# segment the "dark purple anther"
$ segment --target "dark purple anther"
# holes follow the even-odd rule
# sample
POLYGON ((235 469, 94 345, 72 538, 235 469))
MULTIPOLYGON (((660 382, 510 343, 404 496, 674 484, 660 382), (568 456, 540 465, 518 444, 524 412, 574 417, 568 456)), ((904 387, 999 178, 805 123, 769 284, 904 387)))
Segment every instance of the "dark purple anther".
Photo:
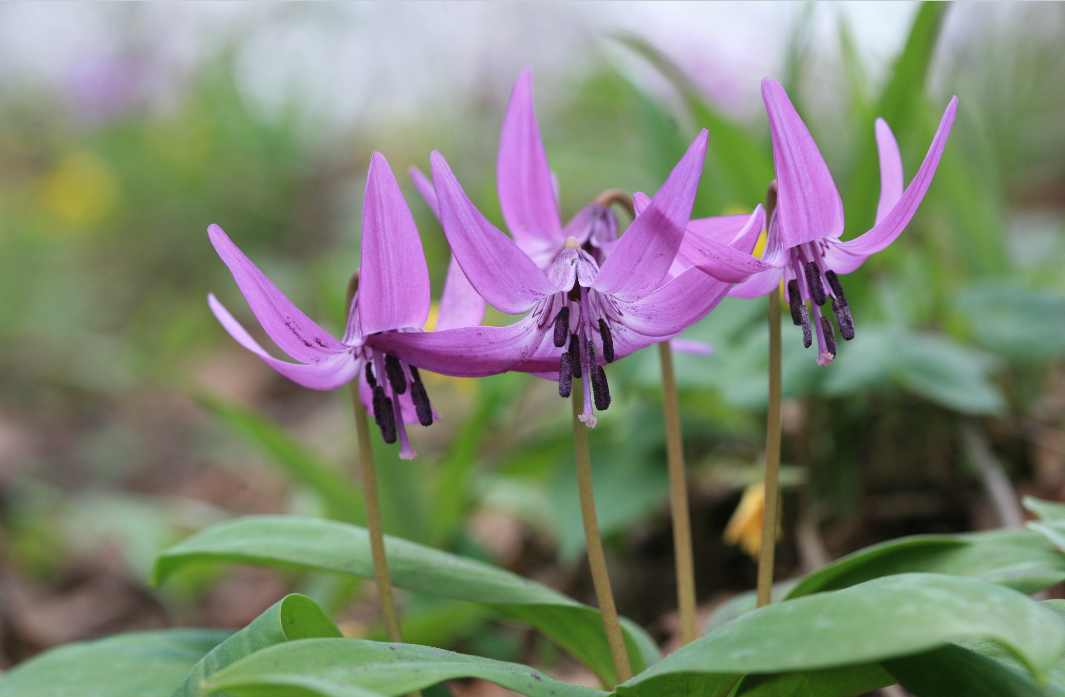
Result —
POLYGON ((803 323, 800 309, 803 305, 799 291, 798 282, 795 278, 788 282, 788 293, 791 315, 794 326, 799 326, 803 323))
POLYGON ((819 306, 824 305, 826 301, 826 295, 822 281, 820 272, 816 263, 811 261, 805 264, 805 275, 811 298, 819 306))
POLYGON ((600 318, 598 321, 599 331, 601 336, 603 349, 603 356, 607 363, 613 362, 615 357, 614 347, 610 330, 605 320, 600 318))
POLYGON ((397 432, 392 400, 386 396, 383 388, 379 385, 373 390, 373 404, 374 418, 381 431, 382 437, 385 443, 391 444, 396 442, 397 438, 397 432))
POLYGON ((572 378, 582 378, 583 374, 580 356, 580 349, 578 335, 571 335, 568 353, 571 360, 572 378))
POLYGON ((366 380, 371 389, 376 388, 378 384, 373 372, 373 367, 371 362, 367 362, 365 366, 365 374, 366 380))
POLYGON ((424 385, 419 381, 412 381, 411 386, 411 398, 414 405, 419 422, 423 426, 430 426, 433 422, 433 417, 431 405, 424 385))
POLYGON ((835 357, 837 350, 833 327, 830 321, 827 317, 821 317, 820 320, 825 340, 825 347, 828 353, 835 357))
POLYGON ((567 352, 561 354, 559 372, 559 397, 566 398, 570 397, 572 391, 573 365, 572 359, 569 353, 567 352))
POLYGON ((825 274, 833 294, 845 308, 848 305, 841 285, 838 276, 834 271, 829 270, 825 272, 825 274))
POLYGON ((400 395, 405 393, 407 388, 407 383, 402 366, 396 357, 389 355, 385 355, 385 371, 389 382, 395 394, 400 395))
POLYGON ((569 325, 570 311, 569 307, 564 306, 559 312, 554 323, 554 334, 553 339, 555 347, 562 347, 566 345, 568 334, 569 336, 569 325))
POLYGON ((800 317, 803 334, 803 342, 804 348, 809 348, 812 344, 812 331, 808 308, 805 303, 800 305, 800 317))
POLYGON ((845 299, 841 300, 837 297, 832 297, 832 304, 833 312, 840 330, 841 335, 844 340, 850 340, 854 338, 855 334, 852 317, 845 299))
POLYGON ((605 411, 609 406, 611 402, 611 397, 604 369, 601 366, 595 365, 592 372, 592 379, 591 379, 595 408, 600 411, 605 411))

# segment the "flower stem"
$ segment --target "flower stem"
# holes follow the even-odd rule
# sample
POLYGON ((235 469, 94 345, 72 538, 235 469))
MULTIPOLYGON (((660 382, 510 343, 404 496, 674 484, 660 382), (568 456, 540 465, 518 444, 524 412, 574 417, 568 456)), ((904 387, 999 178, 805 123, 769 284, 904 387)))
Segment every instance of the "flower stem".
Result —
POLYGON ((618 683, 625 682, 633 676, 612 592, 596 515, 592 478, 588 429, 579 419, 583 409, 583 380, 577 379, 573 381, 571 399, 573 414, 574 438, 576 467, 580 504, 593 582, 618 683))
POLYGON ((689 511, 684 457, 678 399, 674 375, 671 346, 669 340, 658 344, 662 373, 663 395, 663 407, 666 430, 666 438, 675 562, 679 613, 682 645, 686 645, 696 638, 696 599, 690 517, 689 511))
POLYGON ((385 550, 383 530, 378 493, 375 464, 371 444, 366 410, 359 396, 358 387, 358 378, 350 383, 353 400, 358 441, 360 470, 366 510, 367 526, 370 535, 371 549, 376 584, 381 604, 382 613, 388 639, 392 642, 402 642, 403 640, 393 596, 385 550))
POLYGON ((774 556, 778 525, 779 503, 779 475, 781 436, 781 340, 780 332, 781 290, 778 286, 769 295, 769 390, 766 447, 765 498, 762 531, 762 538, 759 554, 757 596, 757 606, 762 607, 770 604, 774 570, 774 556))

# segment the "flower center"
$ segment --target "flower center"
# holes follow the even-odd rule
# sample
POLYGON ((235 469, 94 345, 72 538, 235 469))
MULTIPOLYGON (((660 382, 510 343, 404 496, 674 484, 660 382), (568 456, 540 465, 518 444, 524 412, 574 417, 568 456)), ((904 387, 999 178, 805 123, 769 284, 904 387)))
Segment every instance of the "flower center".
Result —
POLYGON ((831 320, 821 314, 820 308, 831 298, 832 311, 844 340, 852 340, 855 335, 852 316, 838 276, 834 271, 823 268, 824 255, 820 253, 814 242, 804 244, 789 250, 788 272, 792 277, 787 284, 787 293, 793 324, 802 327, 804 347, 810 348, 815 331, 818 339, 819 353, 817 363, 826 367, 834 358, 838 349, 831 320), (812 301, 813 319, 806 304, 807 299, 812 301))
POLYGON ((427 392, 416 367, 389 355, 384 355, 371 351, 365 365, 365 379, 372 392, 372 408, 374 419, 380 430, 384 441, 391 444, 399 440, 401 444, 401 457, 414 456, 407 435, 399 396, 405 395, 409 384, 411 401, 421 426, 430 426, 433 422, 433 413, 427 392), (376 379, 383 371, 387 385, 376 379))

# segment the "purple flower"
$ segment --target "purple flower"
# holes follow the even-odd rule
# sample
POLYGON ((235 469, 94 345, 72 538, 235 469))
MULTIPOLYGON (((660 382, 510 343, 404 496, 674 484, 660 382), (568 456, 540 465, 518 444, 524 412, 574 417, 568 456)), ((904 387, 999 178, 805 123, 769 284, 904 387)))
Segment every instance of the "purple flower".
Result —
POLYGON ((913 217, 934 176, 956 114, 957 96, 949 103, 923 163, 908 187, 904 189, 901 157, 894 136, 884 120, 878 118, 875 125, 881 172, 881 191, 874 228, 854 239, 845 242, 839 240, 844 228, 842 200, 816 144, 780 84, 766 77, 762 82, 762 93, 770 121, 778 195, 776 208, 770 220, 767 243, 762 260, 771 267, 738 284, 729 294, 746 298, 759 297, 775 290, 783 278, 794 324, 802 326, 804 346, 809 347, 816 332, 818 344, 818 365, 827 366, 836 355, 836 343, 832 323, 819 310, 829 299, 841 336, 847 341, 854 337, 853 320, 838 276, 856 270, 871 255, 891 245, 913 217))
MULTIPOLYGON (((527 69, 517 80, 504 123, 498 169, 500 204, 513 240, 490 223, 469 200, 439 152, 431 156, 433 185, 414 172, 414 179, 437 212, 458 264, 479 295, 502 312, 529 315, 508 327, 471 327, 416 335, 394 333, 381 338, 380 345, 402 357, 417 355, 426 369, 453 375, 477 376, 517 369, 558 380, 560 396, 569 397, 573 377, 588 377, 592 390, 585 390, 584 423, 595 426, 592 402, 599 411, 609 407, 610 395, 603 365, 651 344, 667 340, 706 315, 722 299, 730 286, 692 268, 670 279, 669 272, 684 237, 706 153, 707 132, 700 134, 663 185, 620 239, 606 207, 594 205, 583 209, 565 228, 561 226, 554 186, 533 112, 530 75, 527 69)), ((756 237, 763 217, 759 208, 750 221, 756 237)))
MULTIPOLYGON (((211 309, 230 335, 280 374, 307 388, 331 390, 358 378, 360 398, 373 415, 387 443, 401 442, 400 456, 409 460, 418 454, 411 448, 404 424, 417 422, 428 427, 435 416, 414 360, 400 360, 377 349, 376 341, 393 333, 421 332, 430 311, 430 282, 421 242, 414 221, 385 158, 376 151, 371 158, 363 209, 361 265, 358 290, 351 304, 344 337, 339 342, 295 307, 237 247, 217 225, 210 225, 208 235, 266 333, 280 349, 300 363, 292 363, 273 358, 254 340, 211 293, 208 298, 211 309)), ((438 326, 455 327, 480 319, 467 303, 454 302, 441 304, 438 326)), ((445 299, 456 296, 451 277, 444 291, 445 299)))

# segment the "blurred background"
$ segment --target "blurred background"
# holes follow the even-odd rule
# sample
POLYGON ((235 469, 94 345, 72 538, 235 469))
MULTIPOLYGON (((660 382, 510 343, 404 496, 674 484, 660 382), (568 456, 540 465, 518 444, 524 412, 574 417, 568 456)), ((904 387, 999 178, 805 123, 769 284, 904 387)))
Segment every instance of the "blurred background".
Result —
MULTIPOLYGON (((355 444, 347 392, 317 393, 290 384, 226 336, 206 306, 212 290, 262 341, 264 337, 205 233, 216 222, 300 308, 339 336, 346 280, 358 266, 362 194, 371 151, 387 156, 415 213, 438 295, 449 258, 444 235, 404 174, 439 148, 481 210, 502 227, 495 191, 495 157, 506 100, 520 68, 532 65, 538 117, 566 219, 606 188, 654 192, 701 127, 712 137, 695 216, 750 211, 772 178, 771 148, 758 82, 767 75, 782 82, 817 140, 844 198, 848 239, 870 228, 880 187, 872 123, 882 115, 900 140, 907 182, 917 170, 951 94, 960 97, 959 115, 934 183, 912 223, 898 241, 844 281, 858 333, 829 368, 818 368, 789 321, 784 328, 784 530, 778 578, 796 575, 868 544, 906 534, 981 529, 1018 522, 1017 493, 1065 500, 1065 6, 1058 4, 533 3, 528 4, 113 4, 5 3, 0 6, 0 670, 56 644, 133 629, 191 625, 241 627, 292 588, 327 606, 351 636, 381 636, 370 584, 244 567, 191 570, 155 589, 146 583, 156 552, 213 522, 253 513, 294 513, 359 522, 361 496, 352 482, 355 444)), ((406 463, 375 438, 387 532, 503 565, 594 604, 577 502, 568 407, 546 380, 512 373, 479 381, 426 376, 428 391, 445 420, 410 434, 421 457, 406 463)), ((760 478, 766 399, 766 302, 729 299, 686 335, 714 345, 712 357, 677 357, 691 489, 698 590, 703 609, 754 586, 754 562, 721 536, 745 488, 760 478)), ((657 354, 646 350, 610 367, 614 403, 592 435, 597 499, 620 610, 669 644, 677 627, 657 354)), ((407 640, 566 670, 572 665, 544 640, 470 605, 403 595, 407 640)), ((489 323, 513 321, 490 310, 489 323)))

